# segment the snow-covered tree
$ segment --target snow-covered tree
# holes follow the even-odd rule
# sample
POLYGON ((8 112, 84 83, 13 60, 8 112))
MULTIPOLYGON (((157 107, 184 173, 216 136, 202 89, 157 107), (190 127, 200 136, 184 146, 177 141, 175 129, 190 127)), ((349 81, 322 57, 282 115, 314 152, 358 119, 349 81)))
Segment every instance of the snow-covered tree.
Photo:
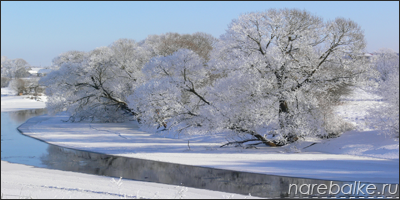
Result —
POLYGON ((30 65, 23 59, 19 58, 15 59, 6 59, 3 63, 2 61, 1 75, 2 77, 15 78, 21 78, 26 77, 30 75, 28 71, 30 69, 30 65))
POLYGON ((153 58, 144 66, 143 71, 146 81, 128 98, 130 102, 129 106, 135 110, 139 115, 140 121, 144 124, 156 127, 164 126, 166 128, 179 132, 186 131, 192 134, 196 127, 200 125, 199 111, 200 107, 210 103, 204 99, 206 94, 203 89, 208 80, 207 71, 205 65, 205 60, 191 50, 185 49, 181 49, 169 56, 158 56, 153 58))
POLYGON ((187 34, 169 33, 158 35, 151 35, 146 38, 143 42, 143 46, 149 50, 152 54, 152 57, 159 56, 167 56, 172 54, 180 49, 189 49, 193 51, 197 54, 204 59, 208 60, 213 46, 217 40, 212 35, 200 32, 192 34, 187 34))
POLYGON ((124 114, 132 115, 131 109, 127 108, 126 97, 130 95, 140 80, 142 64, 145 62, 141 48, 132 40, 121 39, 115 42, 109 47, 100 47, 88 53, 77 52, 73 51, 62 55, 55 59, 53 65, 58 65, 61 63, 59 70, 55 70, 41 79, 40 83, 46 86, 46 93, 48 97, 47 107, 50 113, 55 113, 65 110, 71 115, 71 120, 96 119, 106 122, 111 121, 124 121, 124 114))
POLYGON ((15 91, 15 94, 26 94, 27 90, 26 83, 23 79, 17 78, 19 79, 12 79, 9 84, 9 88, 15 91))
POLYGON ((369 121, 372 125, 377 127, 387 134, 392 136, 399 137, 399 55, 393 51, 389 49, 381 49, 375 53, 371 60, 375 70, 378 72, 377 75, 378 85, 375 90, 375 93, 383 97, 384 100, 382 104, 370 110, 371 118, 374 121, 369 121))
POLYGON ((358 83, 368 69, 363 57, 365 45, 363 31, 356 23, 348 19, 338 18, 332 21, 325 22, 319 17, 313 15, 308 12, 295 9, 288 9, 278 10, 272 9, 265 12, 255 12, 242 15, 237 19, 233 20, 228 29, 215 49, 212 60, 209 64, 215 73, 219 74, 221 78, 214 85, 208 101, 212 103, 219 112, 211 111, 215 116, 210 127, 235 131, 243 137, 247 136, 251 139, 259 140, 263 143, 281 145, 295 141, 300 137, 308 135, 320 135, 337 134, 338 127, 331 124, 337 122, 336 118, 326 119, 326 108, 332 105, 343 92, 339 89, 346 89, 346 86, 358 83))
POLYGON ((6 74, 3 75, 3 64, 8 58, 5 56, 1 56, 1 70, 2 68, 1 77, 1 88, 8 87, 9 83, 11 79, 7 77, 5 77, 6 74))
POLYGON ((327 136, 340 134, 345 128, 344 124, 332 111, 342 95, 349 92, 349 86, 356 85, 363 81, 370 67, 364 56, 365 41, 362 29, 352 20, 340 18, 325 22, 321 18, 304 11, 293 9, 272 10, 245 14, 232 21, 226 33, 218 40, 207 34, 200 33, 182 35, 175 33, 150 36, 139 44, 127 39, 118 40, 108 47, 98 48, 90 53, 76 52, 68 52, 52 61, 61 69, 52 72, 41 81, 47 88, 49 111, 54 113, 66 109, 73 117, 82 119, 97 118, 103 121, 121 121, 124 113, 135 114, 142 123, 156 127, 163 126, 170 130, 192 134, 199 133, 233 133, 237 143, 256 140, 267 145, 283 145, 309 135, 327 136))
POLYGON ((379 49, 378 51, 374 52, 372 58, 371 56, 371 61, 374 65, 374 69, 379 73, 379 77, 378 81, 382 81, 385 82, 388 78, 390 74, 394 73, 398 73, 399 69, 399 56, 397 53, 390 49, 382 48, 384 49, 379 49))
POLYGON ((109 46, 113 53, 113 57, 119 69, 123 71, 121 75, 124 79, 129 80, 136 85, 139 80, 143 75, 141 71, 144 64, 148 62, 151 57, 150 52, 146 50, 133 40, 129 39, 119 39, 109 46))
POLYGON ((14 90, 16 95, 22 94, 27 95, 31 95, 35 96, 35 99, 37 97, 39 93, 43 93, 43 89, 38 83, 39 78, 35 78, 23 79, 18 78, 16 79, 12 79, 9 84, 9 88, 13 90, 13 92, 14 90))
POLYGON ((63 63, 79 63, 83 62, 87 55, 86 54, 88 53, 81 51, 70 51, 63 53, 56 57, 52 60, 52 68, 55 69, 59 69, 63 63))

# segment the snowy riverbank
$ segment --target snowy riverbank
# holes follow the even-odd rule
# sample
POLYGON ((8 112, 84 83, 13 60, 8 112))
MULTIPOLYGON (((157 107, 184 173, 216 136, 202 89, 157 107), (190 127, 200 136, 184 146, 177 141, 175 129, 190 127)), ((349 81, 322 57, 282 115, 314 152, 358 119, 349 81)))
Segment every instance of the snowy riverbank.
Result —
POLYGON ((66 115, 60 114, 53 117, 41 116, 43 121, 30 127, 26 134, 53 144, 65 147, 108 154, 190 165, 276 175, 332 180, 351 181, 359 181, 379 183, 399 183, 398 142, 392 139, 372 132, 363 132, 351 131, 336 139, 300 141, 293 144, 278 148, 262 147, 255 149, 227 148, 218 148, 225 142, 223 138, 216 137, 196 138, 188 140, 164 137, 164 134, 153 134, 140 131, 136 123, 132 122, 113 124, 105 124, 84 122, 78 123, 66 123, 61 121, 69 119, 66 115), (345 137, 364 138, 354 141, 345 137), (375 140, 380 142, 373 142, 375 140))
POLYGON ((1 88, 1 112, 6 112, 22 110, 35 109, 45 108, 45 103, 47 99, 47 97, 41 96, 43 97, 39 97, 39 101, 32 99, 27 98, 30 96, 26 95, 20 96, 15 96, 15 92, 8 88, 1 88))
MULTIPOLYGON (((207 199, 236 198, 257 198, 255 197, 245 196, 241 195, 194 188, 180 187, 172 185, 122 179, 122 183, 119 187, 111 177, 93 175, 49 169, 37 168, 35 167, 1 161, 1 199, 30 198, 36 199, 49 198, 97 198, 101 199, 106 198, 158 198, 165 199, 174 198, 207 199)), ((7 112, 31 109, 38 109, 46 107, 44 102, 37 101, 29 99, 25 96, 14 96, 12 91, 6 88, 1 88, 1 94, 2 112, 7 112)))
POLYGON ((97 199, 138 198, 158 198, 165 199, 174 198, 207 199, 238 198, 256 198, 253 197, 214 191, 191 188, 147 182, 121 179, 121 186, 116 183, 120 180, 108 177, 85 174, 81 173, 60 171, 61 170, 44 169, 1 161, 1 193, 2 199, 29 198, 38 199, 51 198, 49 199, 70 198, 93 198, 97 199))
POLYGON ((123 123, 92 123, 88 122, 72 123, 62 122, 69 117, 62 113, 52 117, 42 116, 42 122, 30 127, 27 135, 43 140, 49 143, 65 147, 108 154, 190 165, 276 175, 330 180, 353 181, 360 181, 380 183, 399 183, 399 141, 373 130, 364 122, 367 117, 365 110, 374 105, 381 103, 378 97, 357 89, 355 94, 347 97, 347 101, 339 107, 337 112, 350 122, 357 126, 357 130, 346 132, 341 137, 327 140, 311 139, 300 141, 280 148, 261 147, 257 149, 227 148, 219 148, 227 139, 217 136, 212 136, 192 138, 176 138, 173 133, 152 133, 141 131, 137 123, 132 121, 123 123))

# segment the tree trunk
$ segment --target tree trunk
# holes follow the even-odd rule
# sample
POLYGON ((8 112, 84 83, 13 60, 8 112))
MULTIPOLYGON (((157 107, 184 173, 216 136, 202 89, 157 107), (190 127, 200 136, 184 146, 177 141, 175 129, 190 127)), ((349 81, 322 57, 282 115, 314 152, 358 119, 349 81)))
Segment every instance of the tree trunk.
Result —
POLYGON ((289 113, 289 109, 287 104, 285 100, 279 100, 279 119, 280 127, 283 128, 284 128, 286 119, 282 119, 282 114, 287 114, 289 113))

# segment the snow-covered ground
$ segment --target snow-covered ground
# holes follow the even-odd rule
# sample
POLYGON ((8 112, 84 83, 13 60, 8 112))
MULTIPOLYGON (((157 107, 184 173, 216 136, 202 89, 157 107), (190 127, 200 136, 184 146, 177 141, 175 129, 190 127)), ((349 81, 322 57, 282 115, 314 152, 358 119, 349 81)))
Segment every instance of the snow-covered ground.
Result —
POLYGON ((114 199, 121 198, 146 198, 177 199, 181 198, 200 199, 246 198, 256 198, 254 197, 227 193, 193 188, 181 187, 170 185, 146 182, 122 179, 119 185, 117 179, 103 176, 99 176, 79 173, 48 169, 44 169, 1 161, 1 194, 3 199, 18 198, 27 198, 40 199, 49 198, 53 199, 64 198, 102 198, 114 199))
POLYGON ((389 137, 379 131, 374 129, 368 122, 376 116, 369 116, 367 110, 384 103, 380 97, 357 87, 352 94, 344 98, 345 102, 337 108, 337 113, 347 121, 355 125, 356 129, 345 133, 338 138, 323 140, 320 144, 309 147, 307 151, 323 152, 325 153, 354 155, 387 159, 395 159, 398 163, 399 155, 399 141, 389 137))
POLYGON ((38 101, 31 99, 27 98, 30 96, 26 95, 20 96, 15 96, 15 91, 12 90, 8 88, 1 88, 1 112, 7 112, 21 110, 33 109, 37 109, 44 108, 45 106, 45 101, 48 99, 45 97, 39 97, 40 100, 38 101))
POLYGON ((348 132, 343 137, 365 137, 361 141, 353 141, 344 140, 340 137, 336 139, 302 141, 280 148, 262 147, 255 149, 227 148, 218 148, 226 141, 219 137, 196 138, 188 140, 164 137, 163 133, 154 134, 140 131, 136 123, 132 122, 113 124, 105 124, 84 122, 80 123, 67 123, 60 121, 69 119, 66 115, 60 114, 53 117, 42 116, 42 122, 30 127, 30 132, 25 133, 31 136, 60 146, 115 155, 160 161, 225 169, 258 173, 332 180, 376 182, 383 183, 398 183, 398 171, 399 167, 398 154, 398 142, 383 135, 369 134, 372 138, 368 139, 364 136, 365 132, 348 132), (372 157, 368 155, 368 150, 382 153, 372 157), (360 145, 364 145, 362 152, 360 149, 360 145), (381 155, 387 159, 379 158, 381 155))

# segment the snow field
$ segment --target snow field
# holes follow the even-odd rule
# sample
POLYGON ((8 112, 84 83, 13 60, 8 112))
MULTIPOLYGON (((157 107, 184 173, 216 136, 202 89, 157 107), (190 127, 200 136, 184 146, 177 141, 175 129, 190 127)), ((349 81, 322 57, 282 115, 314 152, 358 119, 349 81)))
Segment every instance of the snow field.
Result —
POLYGON ((2 198, 6 199, 15 198, 27 198, 40 199, 49 198, 53 199, 66 198, 84 198, 99 199, 135 198, 175 199, 182 198, 199 199, 242 198, 256 198, 254 197, 199 189, 147 182, 128 180, 109 177, 92 175, 48 169, 44 169, 1 161, 1 190, 2 198))
POLYGON ((1 88, 1 112, 6 112, 22 110, 33 109, 37 109, 44 108, 47 97, 42 96, 39 101, 28 99, 28 95, 19 96, 15 96, 15 92, 8 88, 1 88))

